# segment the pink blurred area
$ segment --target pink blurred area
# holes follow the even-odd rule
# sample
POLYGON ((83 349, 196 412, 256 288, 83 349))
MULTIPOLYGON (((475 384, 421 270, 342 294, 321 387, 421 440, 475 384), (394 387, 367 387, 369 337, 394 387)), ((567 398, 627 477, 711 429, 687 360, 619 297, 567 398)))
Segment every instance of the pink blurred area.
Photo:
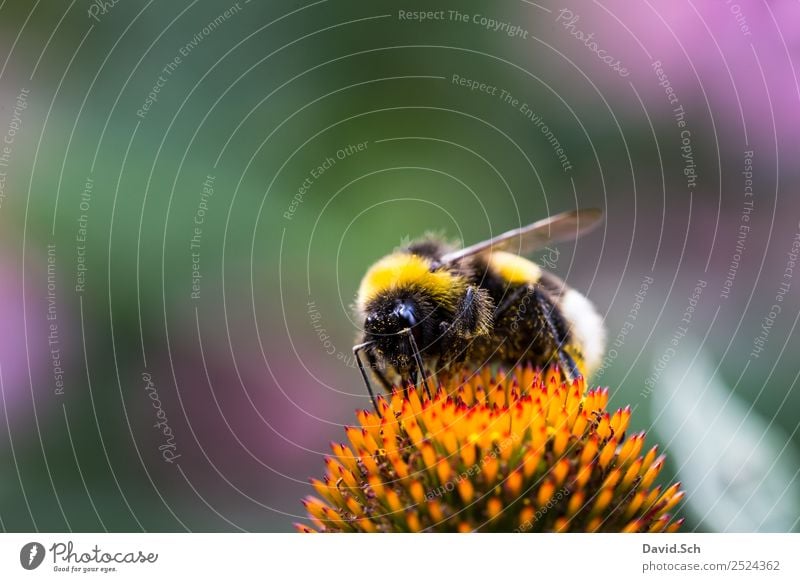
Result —
MULTIPOLYGON (((266 337, 263 358, 252 324, 243 318, 240 324, 232 323, 232 339, 228 342, 224 322, 200 319, 201 343, 198 338, 196 321, 188 320, 172 328, 171 352, 159 350, 149 358, 147 371, 158 395, 158 405, 168 420, 169 429, 174 436, 172 453, 162 454, 159 448, 169 444, 161 428, 156 427, 158 412, 152 396, 135 399, 135 429, 139 447, 148 466, 156 468, 166 487, 185 485, 177 467, 206 499, 229 515, 236 515, 244 508, 261 511, 267 507, 296 511, 298 493, 304 490, 309 477, 318 473, 332 436, 344 434, 340 418, 353 418, 352 411, 341 416, 341 395, 315 383, 303 366, 294 361, 288 366, 291 357, 285 345, 276 345, 274 338, 266 337)), ((147 393, 147 380, 139 379, 136 389, 147 393)))
MULTIPOLYGON (((793 0, 677 1, 633 2, 622 0, 607 0, 602 2, 576 4, 569 9, 579 19, 565 29, 565 17, 556 8, 548 18, 547 36, 595 82, 603 93, 612 92, 631 97, 631 83, 649 106, 665 98, 653 64, 658 61, 684 106, 691 104, 690 116, 714 115, 717 128, 732 124, 738 128, 746 127, 749 143, 775 152, 775 134, 794 145, 798 145, 800 118, 800 4, 793 0), (601 48, 621 61, 631 75, 621 79, 573 34, 575 30, 591 35, 601 48)), ((578 82, 582 76, 569 73, 578 82)), ((605 95, 609 103, 617 100, 605 95)))
POLYGON ((36 420, 43 421, 66 397, 65 383, 70 373, 76 372, 70 358, 74 352, 70 345, 80 337, 68 323, 67 307, 61 303, 63 292, 52 268, 48 279, 48 254, 27 250, 23 268, 21 252, 13 255, 9 252, 0 254, 0 319, 2 326, 0 337, 0 365, 2 369, 2 392, 0 422, 5 424, 6 416, 14 438, 23 438, 34 433, 36 420))

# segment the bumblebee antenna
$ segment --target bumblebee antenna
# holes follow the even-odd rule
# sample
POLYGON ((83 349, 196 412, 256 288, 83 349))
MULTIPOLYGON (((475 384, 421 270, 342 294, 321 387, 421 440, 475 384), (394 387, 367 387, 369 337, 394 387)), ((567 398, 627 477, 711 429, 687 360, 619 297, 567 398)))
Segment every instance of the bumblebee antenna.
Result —
POLYGON ((359 352, 373 347, 374 343, 371 341, 353 346, 352 350, 356 359, 359 370, 366 385, 370 399, 376 412, 380 418, 383 418, 377 404, 377 401, 367 374, 362 361, 359 355, 359 352))
POLYGON ((407 334, 409 339, 410 344, 414 353, 415 362, 419 370, 425 390, 430 401, 432 397, 428 381, 428 376, 423 364, 420 352, 410 328, 406 328, 401 333, 407 334))

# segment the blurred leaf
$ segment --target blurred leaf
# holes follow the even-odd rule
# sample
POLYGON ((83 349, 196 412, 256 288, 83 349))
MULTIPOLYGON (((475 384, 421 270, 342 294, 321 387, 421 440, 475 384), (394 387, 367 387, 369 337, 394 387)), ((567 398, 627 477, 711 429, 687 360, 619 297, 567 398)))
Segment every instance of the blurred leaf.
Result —
POLYGON ((687 494, 687 506, 706 527, 714 531, 733 532, 787 532, 793 529, 800 513, 800 488, 797 481, 800 462, 789 438, 780 428, 757 413, 754 408, 734 394, 715 370, 713 363, 702 350, 685 340, 665 370, 661 382, 654 392, 651 405, 655 428, 677 465, 679 478, 683 481, 687 494))

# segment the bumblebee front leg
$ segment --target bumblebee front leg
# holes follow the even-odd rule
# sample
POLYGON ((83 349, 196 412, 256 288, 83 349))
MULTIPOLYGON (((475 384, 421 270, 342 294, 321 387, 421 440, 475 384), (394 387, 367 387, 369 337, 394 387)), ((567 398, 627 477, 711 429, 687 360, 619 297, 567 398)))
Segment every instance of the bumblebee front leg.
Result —
MULTIPOLYGON (((431 393, 428 380, 428 376, 418 347, 416 341, 410 328, 406 328, 402 333, 405 333, 408 338, 417 368, 418 369, 426 392, 429 399, 432 399, 431 393)), ((416 386, 417 378, 416 373, 412 373, 412 383, 416 386)))
POLYGON ((361 351, 365 352, 369 366, 375 375, 388 391, 391 387, 386 378, 377 367, 377 361, 372 350, 374 342, 366 342, 352 347, 359 370, 366 385, 370 399, 376 412, 380 418, 382 418, 369 378, 359 355, 361 351))
POLYGON ((385 391, 389 393, 392 391, 393 386, 378 365, 377 358, 372 350, 368 350, 366 353, 368 365, 370 369, 381 384, 385 391))

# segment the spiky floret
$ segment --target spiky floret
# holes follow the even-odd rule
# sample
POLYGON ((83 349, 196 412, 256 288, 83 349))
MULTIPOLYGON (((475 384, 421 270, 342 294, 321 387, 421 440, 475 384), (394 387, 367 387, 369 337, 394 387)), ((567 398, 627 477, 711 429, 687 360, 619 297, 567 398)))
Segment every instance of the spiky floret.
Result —
POLYGON ((555 369, 542 374, 528 367, 492 378, 487 368, 474 377, 457 379, 439 388, 431 401, 415 391, 393 392, 390 398, 378 400, 382 416, 366 411, 357 412, 359 426, 346 428, 349 444, 332 444, 333 456, 326 459, 327 473, 323 480, 311 480, 319 497, 309 497, 304 501, 312 526, 298 525, 299 531, 387 531, 577 531, 646 532, 675 531, 683 520, 673 520, 670 512, 684 496, 677 483, 665 488, 653 484, 665 461, 655 446, 643 454, 644 432, 627 436, 630 408, 607 412, 608 389, 586 390, 582 379, 566 384, 555 369))

